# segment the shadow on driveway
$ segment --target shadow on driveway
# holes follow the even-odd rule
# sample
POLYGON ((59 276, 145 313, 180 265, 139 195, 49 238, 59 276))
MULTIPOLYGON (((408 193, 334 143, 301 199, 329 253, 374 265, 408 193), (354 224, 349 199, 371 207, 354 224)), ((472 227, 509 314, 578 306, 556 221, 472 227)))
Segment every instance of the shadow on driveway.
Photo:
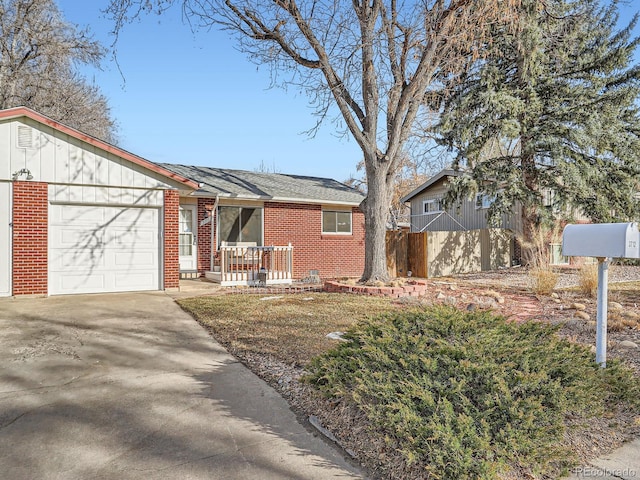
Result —
POLYGON ((4 478, 21 479, 149 478, 212 479, 318 479, 363 477, 339 453, 300 425, 284 400, 277 393, 233 358, 163 292, 56 297, 36 299, 0 300, 0 460, 0 469, 4 478))

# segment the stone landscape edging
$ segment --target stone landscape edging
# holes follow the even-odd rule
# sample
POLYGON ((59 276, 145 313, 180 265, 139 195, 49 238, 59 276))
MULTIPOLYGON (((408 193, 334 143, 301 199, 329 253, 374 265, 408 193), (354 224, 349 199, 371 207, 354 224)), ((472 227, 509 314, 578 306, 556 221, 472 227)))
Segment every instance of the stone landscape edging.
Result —
POLYGON ((428 284, 426 280, 414 280, 403 286, 394 286, 396 287, 386 286, 382 287, 362 285, 350 285, 334 281, 325 281, 324 286, 324 291, 330 293, 344 293, 395 298, 425 296, 429 290, 428 284))

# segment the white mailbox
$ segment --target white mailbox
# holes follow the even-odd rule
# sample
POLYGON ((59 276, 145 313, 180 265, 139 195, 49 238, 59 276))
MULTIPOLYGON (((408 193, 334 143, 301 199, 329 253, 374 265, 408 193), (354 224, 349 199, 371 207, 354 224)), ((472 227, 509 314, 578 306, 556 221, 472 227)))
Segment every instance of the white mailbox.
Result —
POLYGON ((640 258, 640 234, 637 223, 610 223, 608 224, 575 224, 566 226, 563 233, 563 255, 568 256, 598 257, 598 282, 597 305, 596 340, 596 361, 602 368, 606 367, 607 332, 607 316, 608 294, 607 290, 608 278, 608 269, 611 258, 640 258))
POLYGON ((575 256, 617 258, 640 258, 640 234, 637 223, 609 223, 607 224, 571 224, 566 226, 563 232, 562 250, 564 256, 575 256))

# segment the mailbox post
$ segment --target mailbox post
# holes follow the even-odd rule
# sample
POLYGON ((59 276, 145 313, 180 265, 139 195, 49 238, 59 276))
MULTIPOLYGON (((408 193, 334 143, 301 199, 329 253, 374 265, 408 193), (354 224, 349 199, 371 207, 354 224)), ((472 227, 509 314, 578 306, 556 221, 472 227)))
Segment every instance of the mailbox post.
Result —
POLYGON ((608 270, 611 259, 616 258, 640 258, 640 234, 637 223, 612 223, 608 224, 587 224, 567 225, 563 232, 563 256, 575 256, 596 257, 598 261, 597 321, 596 330, 596 361, 602 368, 606 367, 607 325, 608 287, 608 270))

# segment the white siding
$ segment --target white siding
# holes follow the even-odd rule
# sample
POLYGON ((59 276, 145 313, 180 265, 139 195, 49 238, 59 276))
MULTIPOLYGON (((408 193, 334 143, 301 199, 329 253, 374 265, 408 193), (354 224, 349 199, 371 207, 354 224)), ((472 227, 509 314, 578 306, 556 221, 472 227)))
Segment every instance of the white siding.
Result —
POLYGON ((6 182, 0 182, 0 296, 7 296, 11 294, 11 231, 10 227, 11 217, 11 184, 6 182))
MULTIPOLYGON (((0 179, 10 180, 13 172, 26 168, 31 172, 34 181, 74 185, 131 187, 151 189, 158 188, 174 188, 179 186, 161 175, 52 128, 27 118, 0 121, 0 179), (33 129, 33 148, 19 148, 18 143, 18 127, 25 126, 33 129)), ((86 197, 87 193, 73 193, 78 198, 86 197)), ((122 195, 129 195, 131 191, 125 191, 122 195)))

